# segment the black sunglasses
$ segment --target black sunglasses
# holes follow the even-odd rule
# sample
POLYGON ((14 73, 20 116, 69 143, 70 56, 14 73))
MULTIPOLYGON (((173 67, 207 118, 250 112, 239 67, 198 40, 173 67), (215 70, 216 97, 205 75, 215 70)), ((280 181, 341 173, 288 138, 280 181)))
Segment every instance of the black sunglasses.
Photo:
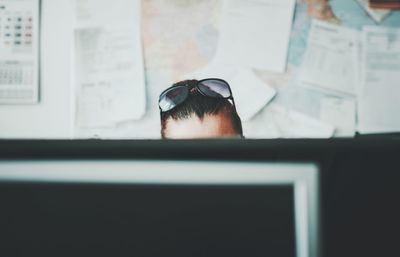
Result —
POLYGON ((181 104, 186 100, 190 93, 194 90, 198 92, 204 96, 215 98, 232 100, 233 105, 235 109, 236 109, 231 89, 229 85, 225 80, 213 78, 199 80, 196 85, 192 87, 185 85, 173 86, 165 90, 160 94, 159 101, 159 107, 161 112, 166 112, 171 110, 181 104))

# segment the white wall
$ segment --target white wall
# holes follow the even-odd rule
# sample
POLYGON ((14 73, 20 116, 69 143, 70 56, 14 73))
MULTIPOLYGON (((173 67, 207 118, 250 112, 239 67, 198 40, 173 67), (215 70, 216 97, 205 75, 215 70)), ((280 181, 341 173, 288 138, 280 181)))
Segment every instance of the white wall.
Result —
POLYGON ((42 0, 41 31, 41 74, 40 97, 40 103, 33 105, 0 105, 0 138, 71 138, 73 122, 72 108, 73 106, 71 94, 72 94, 70 79, 72 32, 72 1, 66 0, 42 0))

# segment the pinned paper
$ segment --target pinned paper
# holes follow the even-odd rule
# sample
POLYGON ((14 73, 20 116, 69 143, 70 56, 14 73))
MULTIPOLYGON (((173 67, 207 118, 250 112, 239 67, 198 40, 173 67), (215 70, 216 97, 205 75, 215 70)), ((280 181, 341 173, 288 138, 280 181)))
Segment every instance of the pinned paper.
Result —
POLYGON ((248 69, 225 65, 218 64, 217 62, 213 61, 209 65, 182 78, 183 80, 188 79, 197 79, 199 80, 207 78, 218 78, 226 80, 231 87, 237 110, 238 113, 242 121, 246 121, 250 119, 270 102, 276 94, 275 90, 256 76, 254 72, 248 69))
POLYGON ((300 84, 303 86, 349 94, 355 94, 356 87, 358 83, 359 51, 359 31, 336 25, 333 25, 325 22, 314 20, 311 27, 309 36, 307 49, 301 70, 300 79, 300 84))
POLYGON ((334 97, 324 97, 321 101, 320 117, 321 121, 331 124, 336 127, 334 137, 352 137, 355 135, 356 123, 356 105, 354 99, 349 99, 334 97))
POLYGON ((396 132, 400 131, 399 99, 400 93, 399 80, 400 82, 400 28, 394 28, 374 27, 364 27, 363 32, 363 50, 362 59, 364 60, 362 64, 361 85, 360 91, 358 97, 358 128, 360 133, 379 133, 396 132))
POLYGON ((246 138, 329 138, 333 136, 335 128, 330 124, 293 110, 288 109, 280 105, 274 103, 270 103, 262 110, 260 114, 256 116, 252 122, 243 122, 244 134, 246 138))
POLYGON ((237 111, 243 122, 249 120, 272 100, 276 93, 275 89, 269 86, 264 82, 259 79, 252 71, 248 70, 241 70, 229 82, 233 91, 234 98, 236 102, 237 111))
POLYGON ((295 5, 296 0, 260 0, 256 1, 240 0, 225 0, 223 5, 220 34, 216 57, 218 61, 222 63, 250 68, 255 68, 277 72, 285 72, 289 41, 295 5))

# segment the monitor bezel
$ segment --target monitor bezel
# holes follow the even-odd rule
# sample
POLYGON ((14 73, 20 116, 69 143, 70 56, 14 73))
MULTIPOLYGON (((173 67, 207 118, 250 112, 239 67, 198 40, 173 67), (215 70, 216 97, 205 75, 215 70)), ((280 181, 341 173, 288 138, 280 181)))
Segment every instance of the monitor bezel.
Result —
POLYGON ((238 161, 192 160, 1 160, 0 182, 56 183, 103 184, 167 185, 247 185, 294 185, 295 208, 296 257, 317 257, 319 252, 319 169, 317 165, 310 163, 283 163, 238 161))

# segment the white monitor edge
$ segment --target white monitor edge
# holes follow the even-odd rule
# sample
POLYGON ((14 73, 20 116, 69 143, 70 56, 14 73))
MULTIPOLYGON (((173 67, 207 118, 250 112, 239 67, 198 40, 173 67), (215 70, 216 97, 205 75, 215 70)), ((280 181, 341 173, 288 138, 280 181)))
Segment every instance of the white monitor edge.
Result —
POLYGON ((317 257, 319 253, 319 185, 318 168, 315 164, 294 163, 248 162, 220 161, 189 161, 135 160, 76 160, 72 161, 64 160, 36 160, 34 161, 0 161, 0 181, 48 182, 53 183, 74 183, 151 184, 226 185, 260 185, 283 184, 294 184, 295 196, 296 252, 298 257, 317 257))

